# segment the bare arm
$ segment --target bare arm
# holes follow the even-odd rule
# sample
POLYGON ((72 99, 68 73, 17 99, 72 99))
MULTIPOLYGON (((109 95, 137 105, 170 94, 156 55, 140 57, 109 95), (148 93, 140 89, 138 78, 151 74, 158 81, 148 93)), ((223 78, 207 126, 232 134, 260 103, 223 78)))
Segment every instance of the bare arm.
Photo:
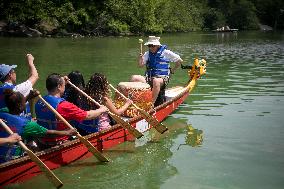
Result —
POLYGON ((21 136, 20 136, 16 133, 14 133, 8 137, 4 138, 0 138, 0 145, 5 144, 9 143, 7 144, 12 144, 22 140, 21 136))
POLYGON ((143 55, 144 54, 140 53, 138 59, 138 67, 143 67, 144 65, 143 59, 143 55))
POLYGON ((39 78, 37 70, 33 62, 34 61, 34 57, 30 54, 27 54, 27 61, 29 69, 29 76, 28 80, 32 83, 33 86, 39 78))
POLYGON ((105 97, 105 101, 106 99, 105 103, 106 107, 113 113, 117 115, 120 115, 127 110, 127 109, 132 103, 132 101, 128 99, 126 102, 121 108, 117 109, 114 105, 112 101, 107 97, 105 97))
POLYGON ((86 120, 90 120, 94 119, 103 113, 109 110, 106 108, 108 107, 102 106, 100 108, 95 110, 91 110, 87 111, 87 115, 85 119, 86 120))
POLYGON ((47 130, 46 134, 63 135, 67 135, 70 136, 76 134, 76 130, 74 129, 70 129, 68 130, 61 131, 57 130, 47 130))
POLYGON ((173 74, 176 70, 177 69, 179 68, 183 61, 184 60, 180 59, 176 62, 175 63, 175 67, 171 69, 171 73, 173 74))

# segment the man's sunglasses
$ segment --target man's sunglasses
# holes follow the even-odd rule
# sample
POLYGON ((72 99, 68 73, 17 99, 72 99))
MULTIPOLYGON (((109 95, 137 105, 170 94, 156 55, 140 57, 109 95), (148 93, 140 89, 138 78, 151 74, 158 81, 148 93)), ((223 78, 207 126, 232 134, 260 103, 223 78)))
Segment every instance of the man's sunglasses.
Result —
POLYGON ((151 44, 147 46, 150 47, 148 48, 153 47, 155 46, 151 44))

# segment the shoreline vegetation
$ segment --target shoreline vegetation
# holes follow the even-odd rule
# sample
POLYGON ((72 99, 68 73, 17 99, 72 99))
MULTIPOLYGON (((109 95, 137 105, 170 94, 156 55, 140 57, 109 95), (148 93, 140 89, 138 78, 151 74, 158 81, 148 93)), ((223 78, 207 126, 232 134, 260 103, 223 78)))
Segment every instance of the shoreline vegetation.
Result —
POLYGON ((201 31, 212 31, 224 26, 228 26, 242 30, 260 30, 267 31, 284 29, 284 4, 283 0, 231 0, 227 1, 221 0, 19 0, 4 0, 0 2, 0 36, 25 37, 73 37, 96 36, 126 36, 182 32, 201 31))

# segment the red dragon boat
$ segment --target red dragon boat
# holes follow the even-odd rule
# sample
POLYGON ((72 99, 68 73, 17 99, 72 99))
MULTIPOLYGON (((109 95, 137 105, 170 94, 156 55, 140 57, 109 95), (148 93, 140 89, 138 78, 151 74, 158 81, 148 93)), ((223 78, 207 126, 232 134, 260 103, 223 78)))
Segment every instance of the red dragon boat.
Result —
MULTIPOLYGON (((196 82, 200 76, 206 73, 206 61, 202 59, 202 60, 195 59, 193 66, 181 66, 185 69, 188 69, 189 81, 185 86, 178 86, 171 88, 165 90, 167 101, 149 112, 147 112, 161 122, 177 108, 188 96, 196 84, 196 82)), ((77 138, 76 140, 69 141, 57 146, 35 153, 47 166, 51 170, 57 169, 61 166, 69 164, 77 160, 88 158, 93 155, 88 150, 85 145, 81 143, 77 138)), ((14 183, 23 182, 33 177, 42 173, 38 166, 27 156, 25 156, 0 164, 0 186, 2 186, 14 183)), ((89 141, 100 151, 102 151, 129 140, 134 140, 136 139, 117 123, 110 129, 84 136, 89 141)), ((141 116, 138 116, 127 120, 131 125, 141 132, 145 132, 153 127, 147 123, 141 116)))

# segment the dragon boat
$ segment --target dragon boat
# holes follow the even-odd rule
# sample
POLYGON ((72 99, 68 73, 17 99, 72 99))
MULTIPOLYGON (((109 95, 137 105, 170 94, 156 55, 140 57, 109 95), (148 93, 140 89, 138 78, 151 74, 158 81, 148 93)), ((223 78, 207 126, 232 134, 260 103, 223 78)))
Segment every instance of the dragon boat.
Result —
MULTIPOLYGON (((206 73, 206 61, 202 59, 202 60, 195 59, 192 66, 182 66, 183 69, 188 69, 189 80, 185 86, 176 86, 165 90, 166 101, 162 104, 147 112, 160 122, 161 122, 176 109, 177 109, 180 104, 184 102, 195 86, 197 81, 202 75, 206 73)), ((85 145, 81 143, 79 139, 75 139, 63 143, 63 144, 35 153, 47 166, 49 169, 53 170, 76 161, 90 157, 92 153, 88 151, 85 145)), ((9 185, 9 184, 23 182, 37 175, 42 174, 42 172, 38 166, 27 156, 24 156, 19 158, 0 164, 0 186, 9 185)), ((119 124, 116 124, 109 129, 87 135, 83 137, 90 142, 101 152, 126 141, 134 140, 138 140, 119 124)), ((141 116, 137 116, 132 118, 125 118, 125 120, 142 133, 147 131, 153 127, 141 116)))

